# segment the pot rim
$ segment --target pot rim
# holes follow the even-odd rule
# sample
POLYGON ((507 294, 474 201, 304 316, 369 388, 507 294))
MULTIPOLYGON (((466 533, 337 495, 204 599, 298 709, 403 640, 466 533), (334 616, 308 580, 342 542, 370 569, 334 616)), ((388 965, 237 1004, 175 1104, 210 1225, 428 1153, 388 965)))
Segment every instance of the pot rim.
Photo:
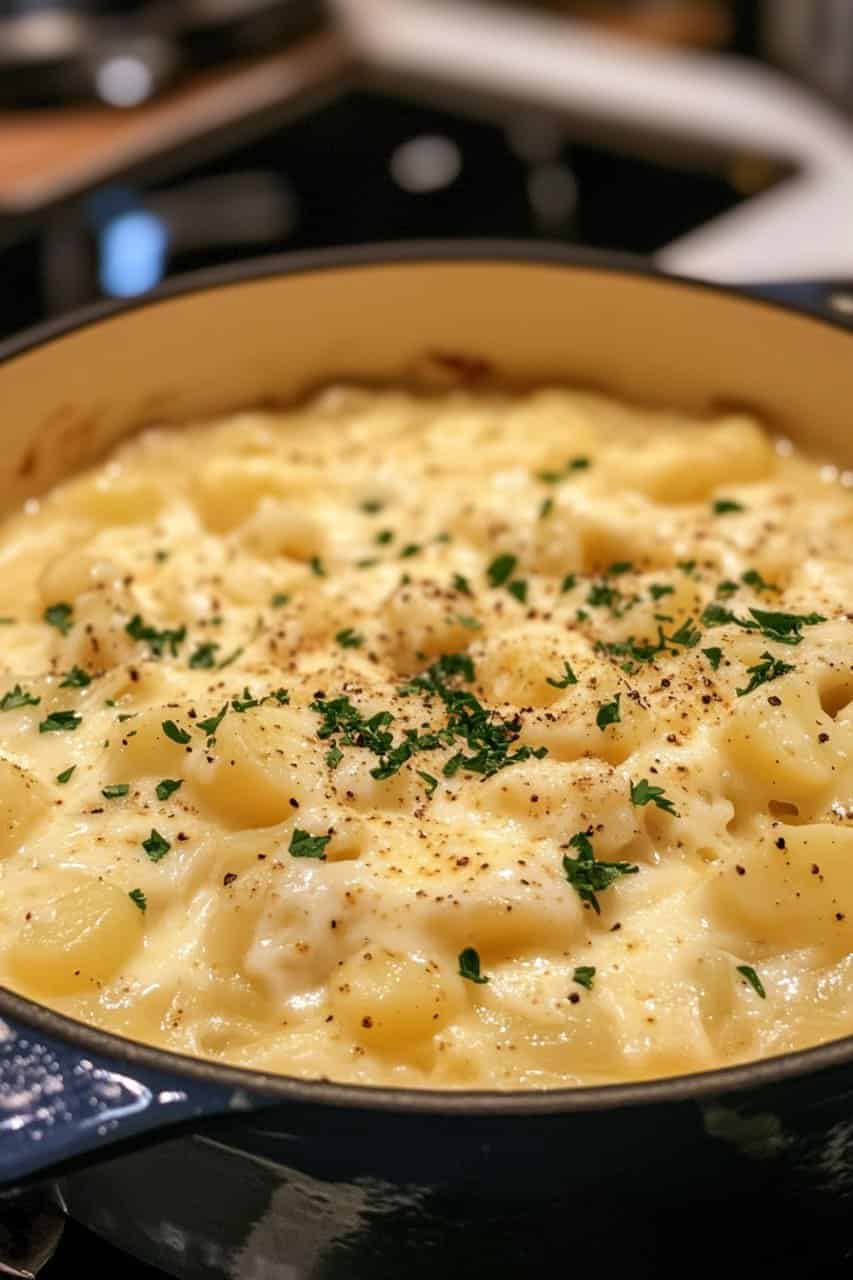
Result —
MULTIPOLYGON (((853 1034, 810 1048, 707 1071, 635 1082, 538 1090, 437 1090, 339 1083, 321 1079, 306 1079, 232 1066, 147 1045, 63 1015, 0 985, 0 1021, 4 1014, 59 1041, 137 1067, 246 1092, 269 1100, 363 1111, 425 1113, 476 1118, 597 1111, 605 1109, 712 1099, 722 1094, 757 1089, 853 1062, 853 1034)), ((650 279, 666 285, 728 296, 746 305, 785 311, 805 320, 844 332, 853 339, 848 323, 836 316, 731 286, 665 273, 648 260, 634 255, 525 240, 465 239, 405 241, 274 255, 202 270, 176 277, 147 294, 130 300, 95 304, 31 329, 0 344, 0 365, 67 335, 143 308, 161 305, 180 297, 274 277, 355 268, 434 263, 486 263, 585 269, 650 279)))

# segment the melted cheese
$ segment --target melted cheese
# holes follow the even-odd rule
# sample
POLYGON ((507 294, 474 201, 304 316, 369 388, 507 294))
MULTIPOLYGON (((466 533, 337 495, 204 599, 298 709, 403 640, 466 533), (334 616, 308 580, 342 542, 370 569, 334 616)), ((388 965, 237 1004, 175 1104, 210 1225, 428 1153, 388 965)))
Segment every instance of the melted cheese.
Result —
POLYGON ((333 388, 299 411, 239 416, 174 432, 151 430, 0 527, 3 698, 0 715, 0 977, 12 988, 101 1027, 178 1051, 289 1074, 412 1086, 526 1088, 662 1076, 772 1054, 853 1032, 853 717, 851 497, 833 473, 774 445, 756 422, 736 415, 701 423, 554 389, 519 398, 453 392, 439 398, 333 388))

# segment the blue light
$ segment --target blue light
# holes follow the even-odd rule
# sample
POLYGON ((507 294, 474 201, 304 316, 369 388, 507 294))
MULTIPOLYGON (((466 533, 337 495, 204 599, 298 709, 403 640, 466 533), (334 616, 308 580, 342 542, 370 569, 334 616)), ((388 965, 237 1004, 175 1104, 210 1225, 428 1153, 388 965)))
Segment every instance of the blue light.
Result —
POLYGON ((155 214, 142 210, 135 210, 120 214, 107 222, 99 236, 100 248, 99 280, 102 291, 108 295, 121 298, 133 297, 148 291, 160 281, 165 273, 169 238, 166 226, 155 214))

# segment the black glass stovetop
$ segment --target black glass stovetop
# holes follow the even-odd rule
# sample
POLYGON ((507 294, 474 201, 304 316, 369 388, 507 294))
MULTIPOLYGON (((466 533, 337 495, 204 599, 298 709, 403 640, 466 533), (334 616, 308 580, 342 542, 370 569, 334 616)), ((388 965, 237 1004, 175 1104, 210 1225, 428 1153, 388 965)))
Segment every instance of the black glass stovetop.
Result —
POLYGON ((0 337, 95 300, 137 296, 172 274, 269 253, 413 238, 495 237, 541 239, 598 248, 649 253, 787 179, 793 170, 784 157, 625 135, 603 138, 595 127, 489 103, 437 102, 367 84, 351 84, 300 110, 291 109, 252 138, 201 163, 189 145, 156 183, 114 181, 44 219, 43 223, 0 253, 0 337))

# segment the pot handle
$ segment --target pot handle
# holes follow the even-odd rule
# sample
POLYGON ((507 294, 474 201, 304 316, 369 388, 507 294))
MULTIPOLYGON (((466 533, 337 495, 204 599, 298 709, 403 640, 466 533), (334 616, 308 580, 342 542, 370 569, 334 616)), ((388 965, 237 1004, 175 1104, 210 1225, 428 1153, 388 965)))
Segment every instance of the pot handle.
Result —
POLYGON ((803 280, 766 283, 747 283, 741 286, 741 291, 761 299, 780 302, 784 304, 848 327, 853 328, 853 280, 803 280))
POLYGON ((129 1060, 121 1061, 105 1053, 89 1052, 4 1017, 0 1018, 0 1195, 76 1164, 106 1156, 113 1145, 130 1141, 153 1141, 177 1124, 240 1109, 245 1110, 264 1105, 264 1098, 188 1075, 169 1074, 129 1060))

